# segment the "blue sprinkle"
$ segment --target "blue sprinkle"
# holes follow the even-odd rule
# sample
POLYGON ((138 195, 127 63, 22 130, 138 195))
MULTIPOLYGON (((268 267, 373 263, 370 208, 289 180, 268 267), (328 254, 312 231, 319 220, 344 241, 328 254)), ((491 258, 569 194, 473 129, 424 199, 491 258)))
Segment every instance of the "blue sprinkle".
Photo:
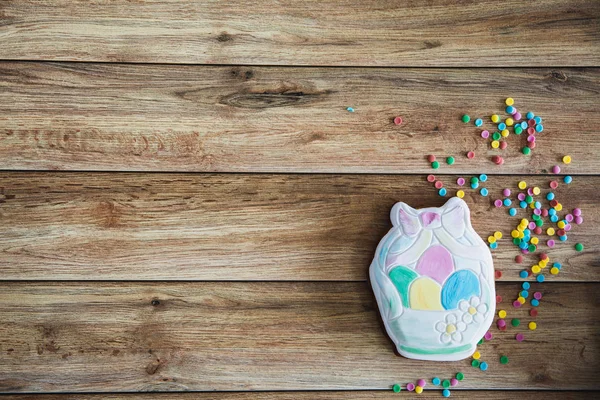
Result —
POLYGON ((507 207, 509 207, 512 203, 512 202, 509 198, 505 198, 503 201, 503 205, 507 207))
POLYGON ((495 243, 491 243, 490 246, 491 249, 496 249, 498 246, 497 242, 493 242, 495 243))
POLYGON ((521 128, 524 130, 526 130, 528 127, 528 125, 526 121, 524 121, 520 123, 521 128))
POLYGON ((525 282, 522 284, 522 288, 526 290, 530 289, 530 284, 529 282, 525 282))
POLYGON ((489 193, 487 188, 483 188, 480 190, 480 194, 483 196, 487 196, 488 194, 489 193))
POLYGON ((499 123, 498 125, 498 129, 500 130, 502 130, 506 129, 506 124, 502 122, 503 123, 499 123))
POLYGON ((560 270, 562 266, 561 263, 556 262, 556 263, 553 264, 553 267, 555 267, 560 270))
POLYGON ((527 298, 529 294, 527 290, 524 290, 520 292, 520 295, 525 298, 527 298))
POLYGON ((539 305, 539 300, 535 299, 532 299, 531 301, 531 305, 535 307, 538 307, 539 305))
POLYGON ((545 278, 544 275, 540 275, 542 274, 538 275, 537 274, 536 280, 541 283, 544 282, 545 278))
POLYGON ((524 201, 520 201, 519 206, 520 204, 520 207, 524 209, 525 208, 527 208, 527 203, 524 201))
POLYGON ((347 110, 349 112, 354 112, 355 111, 354 108, 350 107, 347 107, 346 111, 347 110))
MULTIPOLYGON (((556 210, 554 208, 550 208, 552 209, 549 209, 548 213, 551 217, 552 216, 556 215, 556 210)), ((557 221, 552 221, 555 222, 557 221)))
POLYGON ((482 371, 486 371, 488 368, 488 364, 485 362, 481 362, 480 367, 480 368, 482 371))
POLYGON ((541 206, 541 202, 537 201, 534 203, 534 207, 537 209, 540 209, 542 205, 541 206))
POLYGON ((528 276, 528 272, 524 270, 520 272, 519 275, 522 278, 527 278, 528 276))
POLYGON ((474 121, 475 126, 479 127, 483 125, 483 123, 482 119, 479 118, 474 121))
POLYGON ((477 189, 479 186, 478 182, 473 182, 475 183, 471 183, 471 188, 473 189, 477 189))
POLYGON ((550 201, 554 199, 555 198, 555 194, 553 192, 549 192, 546 196, 546 199, 550 201))
POLYGON ((525 236, 529 236, 531 234, 531 230, 528 228, 526 228, 523 232, 525 236))
POLYGON ((483 182, 487 181, 488 178, 486 174, 482 174, 479 176, 479 180, 483 182))
POLYGON ((569 184, 572 182, 573 178, 570 176, 568 175, 563 178, 564 183, 569 184))
POLYGON ((519 245, 520 248, 522 249, 526 249, 528 246, 526 241, 524 240, 523 239, 519 245))
POLYGON ((566 241, 567 239, 567 235, 562 235, 564 236, 559 236, 559 240, 562 241, 566 241))
POLYGON ((533 120, 537 123, 535 124, 541 124, 542 122, 542 118, 538 116, 537 116, 533 118, 535 119, 533 120))
POLYGON ((514 107, 512 106, 507 106, 505 110, 507 114, 513 115, 512 114, 514 113, 514 107))
POLYGON ((550 220, 553 222, 557 222, 558 220, 558 216, 556 215, 551 215, 550 220))
POLYGON ((530 111, 530 112, 527 113, 526 116, 527 119, 532 119, 536 116, 535 115, 534 113, 530 111))
POLYGON ((432 383, 435 385, 440 385, 441 381, 438 377, 435 377, 432 379, 432 383))
POLYGON ((444 195, 445 197, 447 193, 447 189, 445 188, 441 188, 440 190, 439 188, 438 194, 443 197, 444 195))
POLYGON ((535 126, 535 130, 538 132, 542 132, 543 130, 543 126, 542 124, 538 124, 535 126))
POLYGON ((447 398, 450 397, 451 393, 449 389, 444 389, 442 392, 443 396, 447 398))
POLYGON ((517 213, 517 209, 515 208, 510 208, 509 211, 509 215, 512 216, 516 216, 517 213))

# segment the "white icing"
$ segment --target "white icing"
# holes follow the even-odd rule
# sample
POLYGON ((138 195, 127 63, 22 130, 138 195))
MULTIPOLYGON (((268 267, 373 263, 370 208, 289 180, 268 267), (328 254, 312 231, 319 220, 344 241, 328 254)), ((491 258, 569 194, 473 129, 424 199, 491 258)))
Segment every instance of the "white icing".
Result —
MULTIPOLYGON (((391 213, 391 219, 394 226, 380 242, 370 268, 370 277, 375 295, 387 332, 397 346, 399 352, 406 357, 425 360, 448 361, 460 360, 470 356, 475 350, 475 346, 492 324, 495 311, 495 290, 492 258, 488 247, 471 227, 469 210, 465 202, 458 198, 452 198, 442 207, 416 210, 401 202, 393 206, 391 213), (398 278, 391 279, 389 273, 396 267, 403 266, 413 271, 422 254, 434 245, 443 245, 451 254, 455 272, 465 270, 466 282, 472 282, 471 286, 463 285, 455 277, 447 283, 459 284, 457 293, 478 293, 445 303, 447 308, 457 307, 453 309, 437 310, 420 310, 412 309, 402 302, 403 296, 396 287, 398 278)), ((444 293, 455 293, 449 289, 444 293)), ((408 276, 415 273, 407 271, 408 276)))

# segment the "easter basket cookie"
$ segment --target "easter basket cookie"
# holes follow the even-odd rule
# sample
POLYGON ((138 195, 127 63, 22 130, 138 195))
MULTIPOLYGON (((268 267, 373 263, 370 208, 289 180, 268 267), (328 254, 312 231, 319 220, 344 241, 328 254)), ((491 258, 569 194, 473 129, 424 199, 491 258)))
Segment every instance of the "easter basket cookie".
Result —
POLYGON ((468 205, 462 200, 455 197, 439 208, 415 209, 402 202, 395 204, 391 211, 392 228, 379 243, 370 268, 370 279, 382 318, 388 334, 396 345, 400 354, 409 358, 426 360, 451 361, 463 359, 473 354, 476 345, 491 325, 495 311, 494 271, 490 250, 471 226, 468 205))

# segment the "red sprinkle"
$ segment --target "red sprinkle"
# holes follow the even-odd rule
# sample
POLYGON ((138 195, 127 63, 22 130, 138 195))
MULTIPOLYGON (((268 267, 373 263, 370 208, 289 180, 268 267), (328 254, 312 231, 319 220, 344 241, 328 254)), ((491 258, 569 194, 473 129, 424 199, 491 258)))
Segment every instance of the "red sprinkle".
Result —
POLYGON ((535 309, 531 309, 530 312, 530 316, 532 317, 536 317, 538 315, 538 311, 535 309))
POLYGON ((534 119, 530 119, 529 121, 528 119, 528 126, 531 127, 535 127, 536 123, 534 119))
POLYGON ((507 148, 508 143, 506 141, 502 141, 502 143, 501 141, 499 145, 500 149, 502 149, 503 150, 507 148))
POLYGON ((401 125, 403 121, 401 117, 399 116, 394 118, 394 123, 397 125, 401 125))
POLYGON ((473 151, 469 151, 467 154, 467 158, 472 159, 475 157, 475 153, 473 151))
POLYGON ((527 127, 527 132, 530 136, 531 135, 535 134, 535 129, 533 127, 529 127, 528 129, 527 127))
POLYGON ((430 182, 434 182, 436 179, 434 175, 431 174, 427 176, 427 181, 430 182))
POLYGON ((443 182, 438 180, 439 181, 436 181, 434 185, 436 189, 441 189, 443 186, 443 182))
POLYGON ((555 189, 558 187, 558 182, 556 181, 551 181, 549 184, 550 188, 555 189))
POLYGON ((545 217, 548 216, 548 210, 546 209, 542 209, 541 211, 541 215, 545 217))
POLYGON ((534 142, 528 142, 527 145, 527 147, 531 148, 529 149, 534 149, 536 147, 536 143, 534 142))
POLYGON ((495 274, 496 279, 498 279, 502 277, 502 272, 498 270, 497 271, 496 269, 495 274))
POLYGON ((496 295, 496 301, 497 303, 501 303, 502 301, 502 296, 498 295, 496 295))
POLYGON ((522 263, 523 261, 523 256, 521 255, 517 255, 515 258, 515 262, 518 263, 522 263))
POLYGON ((545 253, 541 253, 539 256, 540 260, 546 260, 548 259, 548 255, 545 253))
POLYGON ((556 200, 551 200, 549 204, 550 204, 551 207, 556 207, 558 203, 558 201, 556 200))
POLYGON ((537 227, 534 229, 534 233, 540 235, 538 234, 542 234, 542 229, 541 227, 537 227))
POLYGON ((428 157, 428 161, 431 162, 437 161, 436 160, 436 156, 434 155, 429 155, 428 157))

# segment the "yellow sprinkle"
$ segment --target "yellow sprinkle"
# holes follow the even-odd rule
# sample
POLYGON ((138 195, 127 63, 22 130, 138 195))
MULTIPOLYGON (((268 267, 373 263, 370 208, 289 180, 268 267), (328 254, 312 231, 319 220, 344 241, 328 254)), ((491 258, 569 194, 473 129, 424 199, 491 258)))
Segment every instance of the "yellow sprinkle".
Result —
POLYGON ((495 233, 494 231, 494 237, 497 239, 501 239, 503 235, 502 234, 500 231, 496 231, 495 233))
POLYGON ((539 187, 534 187, 532 190, 535 195, 539 195, 541 191, 539 187))
POLYGON ((527 185, 525 181, 520 181, 518 184, 519 189, 523 190, 526 189, 527 185))
POLYGON ((523 231, 522 230, 519 234, 519 239, 523 239, 525 236, 523 231))
POLYGON ((514 238, 518 238, 519 234, 519 231, 517 230, 512 230, 511 232, 511 236, 514 238))
POLYGON ((477 352, 473 353, 472 358, 476 360, 480 359, 481 355, 479 351, 475 351, 477 352))
POLYGON ((550 273, 554 275, 557 275, 559 273, 559 269, 557 267, 553 267, 550 269, 550 273))
POLYGON ((495 114, 491 116, 491 121, 494 123, 498 123, 500 121, 500 117, 497 115, 495 114))
POLYGON ((501 310, 498 312, 498 316, 501 318, 505 318, 507 316, 507 312, 505 310, 501 310))
POLYGON ((510 117, 505 120, 505 124, 508 126, 513 126, 514 122, 513 118, 510 118, 510 117))
POLYGON ((508 130, 509 129, 505 129, 501 131, 501 136, 504 137, 508 137, 510 133, 508 130))
POLYGON ((529 206, 531 209, 535 209, 535 203, 532 201, 533 202, 529 203, 529 206))
POLYGON ((553 208, 557 211, 561 211, 563 208, 562 204, 560 203, 559 203, 553 208))
POLYGON ((541 269, 539 265, 534 265, 532 268, 532 272, 535 274, 539 274, 541 271, 541 269))
POLYGON ((534 322, 530 322, 528 325, 529 329, 531 330, 535 330, 537 328, 537 324, 534 322))
POLYGON ((555 232, 554 228, 550 227, 551 228, 548 228, 546 232, 548 234, 546 235, 552 236, 556 233, 555 232))
POLYGON ((415 389, 414 389, 417 394, 421 394, 423 392, 423 388, 420 386, 416 386, 415 389))
POLYGON ((490 244, 494 243, 496 242, 496 238, 493 236, 489 236, 488 239, 487 239, 490 244))
POLYGON ((505 102, 506 105, 511 106, 514 104, 514 99, 509 97, 509 98, 506 99, 505 102))
POLYGON ((465 195, 465 192, 462 190, 458 190, 456 194, 457 197, 462 199, 465 195))
POLYGON ((523 218, 520 222, 520 224, 527 225, 529 224, 529 220, 525 218, 523 218))
POLYGON ((565 155, 562 160, 563 160, 563 163, 568 164, 570 164, 572 160, 571 156, 567 155, 565 155))
POLYGON ((539 243, 539 239, 536 237, 532 237, 530 241, 532 244, 537 245, 539 243))
POLYGON ((547 260, 540 260, 538 263, 538 264, 541 268, 545 268, 547 266, 548 262, 547 260))
POLYGON ((565 226, 565 222, 563 221, 559 221, 557 224, 558 228, 563 229, 565 226))
POLYGON ((520 302, 518 303, 524 304, 526 301, 524 297, 520 296, 519 296, 517 300, 520 302))
POLYGON ((499 141, 495 140, 491 142, 491 147, 495 149, 499 147, 499 141))

